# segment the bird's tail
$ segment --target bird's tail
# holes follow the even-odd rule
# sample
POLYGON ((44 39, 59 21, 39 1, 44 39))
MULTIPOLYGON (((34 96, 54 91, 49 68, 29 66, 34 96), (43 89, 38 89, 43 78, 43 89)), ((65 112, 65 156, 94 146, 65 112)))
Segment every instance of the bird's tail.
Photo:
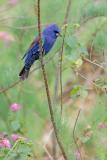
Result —
POLYGON ((29 70, 26 70, 25 67, 26 66, 24 66, 19 74, 20 79, 23 80, 27 79, 29 74, 29 70))

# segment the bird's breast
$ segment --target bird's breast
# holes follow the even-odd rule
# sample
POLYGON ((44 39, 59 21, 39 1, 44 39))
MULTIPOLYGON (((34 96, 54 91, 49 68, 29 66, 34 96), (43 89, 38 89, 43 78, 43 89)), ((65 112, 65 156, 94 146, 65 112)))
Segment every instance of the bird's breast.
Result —
POLYGON ((50 37, 46 37, 44 41, 43 47, 45 51, 46 54, 50 51, 54 44, 56 40, 56 39, 50 37))

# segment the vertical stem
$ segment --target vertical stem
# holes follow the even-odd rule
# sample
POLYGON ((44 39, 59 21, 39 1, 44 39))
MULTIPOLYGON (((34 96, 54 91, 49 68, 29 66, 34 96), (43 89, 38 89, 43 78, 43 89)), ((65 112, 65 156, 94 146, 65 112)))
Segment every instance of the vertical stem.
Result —
MULTIPOLYGON (((63 25, 64 23, 64 33, 63 37, 62 44, 59 54, 59 63, 57 67, 56 68, 56 75, 55 86, 54 97, 54 101, 55 103, 57 99, 58 87, 59 83, 57 82, 60 82, 60 98, 61 96, 60 100, 61 110, 61 116, 62 114, 63 105, 62 100, 63 95, 61 94, 63 94, 62 81, 62 68, 63 54, 65 39, 67 27, 66 23, 67 24, 70 11, 71 4, 72 0, 68 0, 68 3, 66 9, 64 20, 63 25)), ((53 132, 52 138, 53 142, 53 156, 55 160, 56 158, 56 142, 55 137, 53 132)))
POLYGON ((52 149, 52 153, 54 160, 57 160, 57 146, 55 134, 53 131, 52 136, 52 145, 53 143, 52 149))
MULTIPOLYGON (((56 68, 55 72, 56 70, 55 75, 55 80, 54 93, 53 101, 54 107, 56 105, 58 94, 58 89, 59 75, 59 68, 58 70, 59 65, 59 63, 56 67, 56 68)), ((54 159, 57 160, 57 144, 56 139, 54 131, 52 134, 52 154, 54 159)))
POLYGON ((50 113, 51 121, 53 125, 54 130, 57 141, 61 150, 63 156, 65 160, 67 160, 67 156, 66 155, 63 147, 58 136, 57 130, 54 118, 54 113, 53 112, 51 100, 50 95, 48 84, 47 78, 44 66, 43 59, 43 53, 42 55, 43 51, 42 46, 41 31, 41 27, 40 14, 41 13, 40 10, 40 0, 36 1, 38 2, 37 6, 38 4, 38 29, 40 40, 39 41, 40 55, 40 61, 42 69, 43 76, 45 85, 46 92, 47 96, 49 109, 50 113))
POLYGON ((76 139, 75 134, 76 127, 78 120, 81 110, 81 108, 78 112, 75 122, 73 130, 73 138, 77 149, 80 155, 80 160, 82 160, 82 156, 80 150, 76 139))
POLYGON ((60 63, 59 67, 60 73, 60 88, 61 94, 60 92, 61 96, 61 116, 62 114, 62 107, 63 109, 62 96, 63 92, 62 85, 62 67, 63 55, 64 47, 65 39, 67 28, 67 24, 70 10, 72 0, 68 0, 68 2, 65 14, 64 23, 63 21, 64 29, 64 33, 63 37, 61 50, 59 55, 60 57, 60 63))
POLYGON ((59 68, 60 72, 60 86, 61 94, 60 92, 61 96, 61 114, 62 116, 63 103, 62 101, 63 95, 62 80, 62 67, 63 55, 64 45, 65 41, 66 31, 67 27, 65 25, 65 29, 63 38, 62 45, 60 53, 60 64, 59 68))

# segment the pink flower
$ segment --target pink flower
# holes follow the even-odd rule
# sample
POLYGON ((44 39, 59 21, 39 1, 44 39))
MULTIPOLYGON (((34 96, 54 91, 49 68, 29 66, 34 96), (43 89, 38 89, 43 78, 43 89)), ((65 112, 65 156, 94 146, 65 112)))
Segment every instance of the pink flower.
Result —
POLYGON ((17 134, 12 134, 11 137, 13 141, 16 141, 22 137, 17 134))
POLYGON ((12 36, 14 35, 11 35, 11 34, 7 32, 1 31, 0 34, 0 39, 6 42, 14 41, 16 39, 12 36))
POLYGON ((75 156, 77 160, 80 160, 81 158, 80 152, 78 150, 75 152, 75 156))
POLYGON ((18 0, 9 0, 9 4, 14 6, 15 5, 18 3, 18 0))
POLYGON ((6 139, 2 139, 0 142, 0 147, 3 148, 11 148, 11 144, 9 140, 5 138, 6 139))
POLYGON ((14 103, 10 106, 10 110, 13 112, 16 112, 20 110, 21 107, 22 106, 16 103, 14 103))
POLYGON ((107 123, 101 122, 98 124, 98 128, 107 128, 107 123))

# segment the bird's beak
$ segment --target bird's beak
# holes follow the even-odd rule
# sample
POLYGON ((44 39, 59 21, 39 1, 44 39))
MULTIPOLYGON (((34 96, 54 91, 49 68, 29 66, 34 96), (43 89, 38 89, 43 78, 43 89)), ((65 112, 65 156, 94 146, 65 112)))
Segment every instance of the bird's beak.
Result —
POLYGON ((57 34, 56 32, 56 36, 59 37, 59 36, 62 37, 62 36, 59 31, 57 34))

